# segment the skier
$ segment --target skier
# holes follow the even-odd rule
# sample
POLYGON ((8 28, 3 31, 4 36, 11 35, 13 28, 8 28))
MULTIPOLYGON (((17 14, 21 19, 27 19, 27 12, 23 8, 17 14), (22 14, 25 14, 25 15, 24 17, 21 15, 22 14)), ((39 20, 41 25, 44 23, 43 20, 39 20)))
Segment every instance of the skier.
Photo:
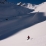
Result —
POLYGON ((30 38, 30 36, 26 37, 29 38, 27 40, 31 39, 30 38))

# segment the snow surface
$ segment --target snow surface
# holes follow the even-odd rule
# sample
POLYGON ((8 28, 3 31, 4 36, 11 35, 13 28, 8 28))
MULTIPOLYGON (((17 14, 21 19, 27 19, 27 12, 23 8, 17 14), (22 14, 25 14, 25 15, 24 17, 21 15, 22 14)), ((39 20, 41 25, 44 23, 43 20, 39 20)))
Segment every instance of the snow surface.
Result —
POLYGON ((35 9, 36 10, 32 12, 44 12, 44 13, 46 17, 46 2, 45 2, 41 4, 35 9))
POLYGON ((10 3, 6 3, 4 4, 0 4, 0 18, 6 18, 7 17, 20 15, 26 14, 34 10, 30 10, 26 8, 18 6, 14 4, 10 3))
POLYGON ((39 5, 35 10, 34 12, 39 12, 37 11, 42 12, 46 12, 46 8, 45 5, 46 7, 46 2, 40 4, 39 5))
POLYGON ((36 5, 37 4, 26 3, 28 4, 24 3, 20 2, 16 4, 19 5, 21 3, 20 7, 21 6, 22 6, 29 9, 34 9, 34 11, 29 13, 33 13, 38 12, 43 12, 45 17, 46 15, 46 9, 45 5, 46 7, 46 2, 44 2, 40 4, 36 5))
MULTIPOLYGON (((12 4, 12 3, 7 3, 6 1, 4 4, 2 4, 0 3, 0 46, 34 46, 35 45, 35 46, 46 46, 46 17, 44 16, 43 12, 34 12, 34 13, 30 13, 31 12, 35 11, 31 9, 27 9, 27 8, 21 6, 17 6, 18 5, 12 4), (27 36, 30 35, 31 39, 27 41, 27 36), (30 13, 29 15, 28 13, 30 13), (29 28, 27 28, 28 26, 29 28), (34 24, 36 24, 34 25, 34 24), (13 34, 15 34, 13 35, 13 34), (30 27, 29 26, 30 26, 30 27), (23 30, 22 30, 23 29, 23 30), (12 33, 13 33, 13 34, 12 33), (11 34, 11 35, 10 35, 11 34), (9 36, 9 37, 8 37, 9 36)), ((46 13, 44 12, 44 13, 46 13)))
POLYGON ((43 22, 36 24, 33 26, 22 30, 16 34, 15 34, 10 37, 0 41, 0 46, 46 46, 46 21, 43 21, 43 22), (29 40, 27 40, 27 37, 28 35, 32 38, 29 40))
POLYGON ((32 13, 37 12, 43 12, 45 15, 46 17, 46 2, 42 2, 44 3, 39 4, 37 7, 32 13))

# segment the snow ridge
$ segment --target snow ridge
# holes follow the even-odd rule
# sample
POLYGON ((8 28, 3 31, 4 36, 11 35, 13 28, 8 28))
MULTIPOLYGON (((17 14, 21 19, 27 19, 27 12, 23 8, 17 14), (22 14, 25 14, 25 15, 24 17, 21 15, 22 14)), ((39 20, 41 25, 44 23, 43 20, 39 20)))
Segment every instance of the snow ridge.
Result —
POLYGON ((24 3, 20 2, 16 4, 24 7, 25 7, 29 9, 35 9, 38 5, 33 4, 29 3, 24 3))
POLYGON ((42 12, 43 12, 45 17, 46 17, 46 2, 44 2, 40 4, 36 5, 37 4, 25 3, 20 2, 18 3, 17 4, 17 5, 30 9, 34 9, 34 11, 30 13, 42 12))
POLYGON ((46 2, 42 2, 44 3, 39 4, 37 8, 33 11, 33 13, 36 12, 43 12, 45 17, 46 15, 46 2))

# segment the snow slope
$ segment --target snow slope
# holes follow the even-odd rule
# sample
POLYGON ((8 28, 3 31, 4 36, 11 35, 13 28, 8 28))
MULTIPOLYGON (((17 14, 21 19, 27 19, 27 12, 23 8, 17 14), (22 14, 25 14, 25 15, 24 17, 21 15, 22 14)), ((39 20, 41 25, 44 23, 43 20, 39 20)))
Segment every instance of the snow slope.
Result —
POLYGON ((44 2, 40 4, 36 5, 37 4, 25 3, 20 2, 16 4, 29 9, 34 9, 34 11, 30 13, 38 12, 43 12, 46 17, 46 2, 44 2))
POLYGON ((46 2, 44 2, 42 3, 37 5, 35 4, 28 3, 26 7, 30 9, 34 9, 33 13, 34 12, 44 12, 46 16, 46 2))
POLYGON ((46 1, 42 3, 37 5, 35 4, 28 3, 24 3, 20 2, 16 4, 24 7, 25 7, 29 9, 34 9, 33 13, 34 12, 46 12, 46 6, 45 8, 46 4, 46 1))
POLYGON ((45 5, 46 7, 46 2, 42 2, 44 3, 39 4, 37 8, 36 8, 34 12, 39 12, 37 11, 42 12, 46 12, 46 9, 45 5))
POLYGON ((43 12, 46 17, 46 2, 42 2, 44 3, 39 4, 36 9, 33 9, 35 10, 31 13, 38 12, 43 12))
POLYGON ((8 17, 13 16, 21 15, 26 14, 34 10, 30 10, 26 8, 20 6, 14 5, 16 4, 8 3, 7 2, 3 4, 0 3, 0 18, 8 17))
POLYGON ((31 13, 30 12, 34 12, 33 11, 32 9, 28 9, 24 7, 15 5, 15 4, 10 3, 6 2, 3 4, 0 3, 0 46, 46 46, 46 17, 45 17, 43 12, 38 12, 31 13), (27 41, 27 36, 30 35, 31 39, 27 41), (30 13, 31 14, 27 14, 29 13, 30 13), (27 27, 28 27, 28 28, 27 29, 27 27), (22 29, 23 29, 23 30, 22 31, 22 29))
POLYGON ((26 14, 34 10, 30 10, 26 8, 19 6, 16 5, 11 3, 6 2, 3 4, 0 3, 0 22, 5 21, 6 18, 9 18, 10 20, 14 18, 14 19, 18 17, 16 16, 20 16, 21 18, 21 16, 26 14))
POLYGON ((43 22, 36 24, 33 26, 22 30, 16 34, 15 34, 10 37, 0 41, 0 46, 46 46, 46 21, 43 21, 43 22), (29 40, 27 40, 27 37, 28 35, 32 38, 29 40))
POLYGON ((34 11, 29 9, 28 9, 21 6, 18 6, 14 4, 5 2, 4 4, 0 4, 0 40, 1 40, 10 36, 13 35, 13 34, 18 32, 23 29, 33 25, 41 22, 46 20, 46 18, 43 13, 39 12, 29 14, 27 13, 34 11))
POLYGON ((6 38, 11 35, 18 32, 23 29, 43 21, 45 21, 46 18, 43 16, 43 14, 39 13, 37 14, 34 13, 34 14, 30 14, 30 15, 24 15, 24 17, 22 16, 20 17, 18 16, 18 18, 13 18, 11 17, 11 20, 9 20, 9 17, 8 20, 2 22, 0 22, 0 37, 2 37, 0 38, 1 40, 5 38, 6 38), (34 14, 35 14, 35 15, 34 14))

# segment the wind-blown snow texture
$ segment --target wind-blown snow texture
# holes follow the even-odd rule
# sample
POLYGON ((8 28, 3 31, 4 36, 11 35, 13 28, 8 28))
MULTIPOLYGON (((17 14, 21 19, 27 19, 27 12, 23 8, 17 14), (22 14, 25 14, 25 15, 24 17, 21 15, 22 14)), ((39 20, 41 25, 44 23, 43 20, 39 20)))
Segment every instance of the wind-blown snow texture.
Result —
POLYGON ((26 7, 18 6, 17 5, 10 3, 6 2, 3 4, 4 3, 0 3, 0 40, 2 40, 9 37, 10 36, 19 32, 23 30, 21 29, 24 29, 28 27, 33 26, 33 25, 41 22, 46 20, 46 17, 44 13, 46 12, 34 12, 35 9, 31 10, 33 9, 24 8, 26 7), (29 13, 30 13, 30 14, 29 15, 29 13))

